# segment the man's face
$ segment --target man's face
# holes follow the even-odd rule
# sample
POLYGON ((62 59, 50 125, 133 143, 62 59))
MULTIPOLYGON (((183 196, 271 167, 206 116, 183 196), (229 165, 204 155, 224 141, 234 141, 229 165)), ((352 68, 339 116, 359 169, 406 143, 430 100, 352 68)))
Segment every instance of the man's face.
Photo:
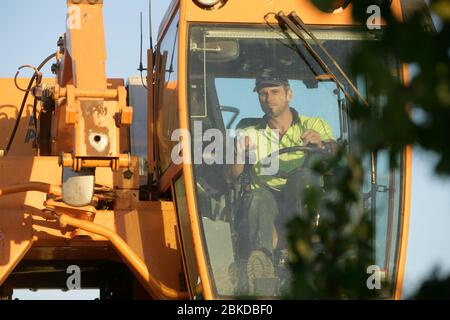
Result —
POLYGON ((276 86, 274 87, 264 87, 258 90, 258 95, 259 99, 262 109, 266 115, 272 118, 276 118, 288 109, 289 109, 289 104, 292 97, 292 91, 289 89, 287 89, 283 86, 276 86))

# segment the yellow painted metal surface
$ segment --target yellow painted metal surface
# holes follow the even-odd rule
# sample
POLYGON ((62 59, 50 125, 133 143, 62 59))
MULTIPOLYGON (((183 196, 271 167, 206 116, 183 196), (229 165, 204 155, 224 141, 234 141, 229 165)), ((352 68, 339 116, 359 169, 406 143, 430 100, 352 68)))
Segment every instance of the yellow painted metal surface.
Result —
MULTIPOLYGON (((81 17, 76 24, 68 26, 64 39, 64 52, 58 55, 59 72, 58 77, 58 86, 52 90, 53 96, 57 104, 53 134, 53 154, 63 152, 73 154, 74 158, 119 158, 121 154, 121 128, 132 124, 132 108, 127 105, 127 93, 125 88, 120 85, 109 90, 105 66, 106 57, 105 38, 103 20, 103 1, 89 2, 68 0, 67 5, 77 8, 77 14, 81 17)), ((74 166, 77 171, 82 168, 74 166)))
MULTIPOLYGON (((140 261, 137 268, 135 263, 130 263, 130 267, 145 287, 149 287, 148 282, 157 282, 166 288, 170 288, 176 292, 181 292, 178 274, 182 273, 181 259, 178 250, 175 213, 171 203, 152 203, 144 209, 139 208, 131 210, 103 211, 98 212, 95 218, 94 223, 125 243, 129 251, 118 250, 126 262, 133 261, 140 261)), ((0 258, 0 285, 5 281, 7 277, 32 246, 40 248, 41 255, 34 255, 34 259, 52 260, 65 259, 71 259, 69 247, 79 247, 112 246, 105 237, 93 232, 75 233, 67 226, 62 226, 56 221, 50 222, 43 218, 38 210, 31 209, 23 212, 16 210, 0 210, 2 217, 0 221, 0 244, 2 248, 0 258), (66 256, 61 253, 67 251, 66 256), (48 248, 44 252, 42 248, 48 248)), ((170 290, 157 295, 161 298, 166 292, 168 298, 176 298, 176 295, 170 295, 170 290)), ((101 258, 91 256, 88 251, 81 257, 85 259, 101 258)), ((186 298, 185 294, 181 293, 179 298, 186 298)))
MULTIPOLYGON (((196 5, 193 1, 185 0, 186 16, 187 21, 194 22, 229 22, 234 23, 238 22, 245 23, 263 23, 266 15, 271 12, 276 13, 283 11, 287 14, 295 10, 307 24, 352 24, 351 10, 348 8, 339 13, 333 14, 328 14, 323 12, 318 9, 308 0, 288 0, 278 1, 266 0, 250 1, 228 0, 224 6, 218 9, 207 11, 196 5)), ((266 17, 272 22, 275 22, 273 14, 266 17)))
MULTIPOLYGON (((20 110, 21 104, 25 93, 16 88, 13 78, 0 78, 0 152, 6 148, 20 110)), ((36 150, 32 147, 36 137, 36 131, 34 127, 34 120, 32 116, 33 112, 33 97, 30 93, 25 104, 21 119, 15 139, 9 153, 10 156, 32 156, 36 155, 36 150)), ((21 88, 27 88, 30 79, 19 78, 17 82, 21 88)), ((43 79, 48 83, 53 83, 54 79, 43 79)), ((41 108, 38 104, 38 116, 41 108)))
MULTIPOLYGON (((236 0, 229 0, 221 7, 210 10, 206 10, 197 5, 193 0, 181 0, 184 6, 186 21, 191 22, 230 23, 240 23, 255 24, 265 23, 264 17, 271 23, 277 23, 273 14, 283 10, 286 15, 295 10, 306 24, 321 25, 354 25, 351 11, 353 7, 350 5, 343 10, 337 10, 332 14, 323 12, 314 6, 310 0, 285 0, 281 1, 267 0, 252 0, 248 1, 236 0)), ((392 4, 392 9, 396 16, 401 18, 400 11, 400 1, 394 0, 392 4)))
MULTIPOLYGON (((64 39, 67 50, 64 56, 59 54, 60 70, 56 78, 42 80, 49 85, 59 84, 55 100, 57 107, 52 119, 51 157, 38 157, 32 143, 34 126, 31 107, 33 102, 31 95, 28 99, 14 145, 7 157, 0 157, 0 188, 32 182, 61 186, 62 168, 59 153, 65 152, 97 167, 95 178, 96 184, 115 194, 114 210, 97 210, 88 223, 77 218, 77 207, 70 216, 62 207, 46 205, 61 200, 57 197, 48 201, 46 192, 30 191, 0 197, 0 286, 22 259, 52 261, 78 259, 116 259, 105 248, 115 248, 153 298, 187 298, 182 281, 183 276, 182 251, 187 255, 194 255, 201 281, 199 288, 205 299, 214 299, 214 294, 199 220, 192 166, 188 164, 172 168, 161 183, 167 187, 182 173, 185 187, 193 247, 180 247, 178 219, 173 203, 161 201, 139 201, 139 176, 138 159, 131 157, 131 164, 122 164, 122 169, 112 172, 111 167, 104 167, 105 159, 120 158, 129 147, 127 126, 132 123, 132 110, 127 104, 126 91, 121 81, 107 81, 105 69, 106 53, 104 39, 102 1, 92 4, 85 0, 78 4, 83 17, 81 28, 68 30, 64 39), (111 143, 106 153, 89 150, 89 130, 101 128, 111 143), (56 210, 58 218, 50 219, 45 209, 56 210), (127 170, 134 173, 131 178, 124 177, 127 170)), ((282 1, 264 0, 228 0, 223 8, 212 10, 201 9, 190 0, 172 2, 172 10, 163 22, 160 37, 164 35, 164 28, 179 9, 180 17, 178 43, 178 83, 166 83, 172 94, 166 95, 166 103, 171 105, 177 100, 179 125, 186 130, 189 126, 187 99, 188 78, 187 73, 188 23, 193 22, 257 23, 262 24, 267 13, 283 10, 287 13, 295 10, 307 24, 324 24, 353 25, 349 8, 337 14, 325 14, 316 9, 306 0, 286 0, 282 1)), ((0 96, 0 150, 5 148, 18 113, 23 93, 16 89, 12 79, 0 79, 0 96)), ((406 153, 405 198, 399 272, 397 280, 396 297, 400 297, 406 254, 407 232, 409 219, 411 178, 411 149, 406 153)), ((160 133, 165 123, 158 123, 151 129, 160 133)), ((19 79, 20 87, 25 87, 29 79, 19 79)), ((184 140, 183 151, 190 152, 188 141, 184 140)), ((393 9, 399 13, 399 2, 394 0, 393 9)), ((149 148, 153 149, 153 137, 149 136, 149 148)), ((169 144, 161 152, 172 152, 169 144)), ((153 123, 153 112, 149 112, 149 122, 153 123)), ((176 118, 176 110, 171 114, 170 121, 176 118)), ((273 15, 267 18, 273 21, 273 15)))
MULTIPOLYGON (((106 57, 105 38, 103 20, 103 4, 99 1, 94 4, 84 3, 78 5, 79 13, 82 18, 79 20, 80 25, 72 28, 67 28, 66 37, 66 48, 71 59, 71 65, 74 79, 73 84, 77 89, 96 90, 107 90, 106 70, 105 65, 106 57)), ((76 4, 74 1, 68 1, 68 6, 76 4)))
MULTIPOLYGON (((400 247, 398 251, 398 268, 397 272, 396 285, 394 289, 394 299, 401 299, 402 295, 402 288, 406 264, 408 241, 410 219, 412 186, 412 155, 413 151, 412 146, 408 146, 405 151, 404 158, 404 168, 402 186, 404 196, 402 210, 402 216, 403 218, 401 222, 400 233, 401 240, 400 243, 400 247)), ((403 76, 404 82, 407 86, 410 82, 409 74, 407 65, 403 65, 403 76)))
POLYGON ((6 212, 4 210, 0 210, 1 217, 0 220, 0 285, 5 281, 8 276, 22 259, 31 247, 33 243, 32 219, 31 215, 18 211, 6 212))
MULTIPOLYGON (((106 78, 105 65, 106 56, 103 25, 102 2, 69 1, 68 6, 76 5, 82 17, 80 28, 69 28, 63 39, 65 50, 57 55, 58 70, 57 79, 43 79, 44 88, 54 99, 57 107, 52 111, 50 152, 55 156, 39 157, 36 149, 24 138, 30 128, 34 129, 34 124, 31 120, 33 97, 29 96, 13 148, 7 157, 0 157, 0 190, 11 194, 0 196, 0 285, 5 282, 9 275, 21 260, 48 261, 82 259, 117 259, 103 249, 114 248, 119 252, 124 263, 129 265, 130 269, 154 298, 187 298, 187 293, 182 291, 183 282, 180 277, 183 271, 178 236, 176 214, 172 203, 157 201, 139 201, 139 174, 138 159, 121 153, 130 149, 128 127, 132 122, 132 108, 127 105, 127 92, 121 80, 106 78), (114 210, 97 210, 92 206, 77 208, 70 207, 61 202, 59 187, 46 189, 44 184, 61 186, 62 166, 68 158, 59 156, 61 152, 69 153, 73 162, 67 165, 80 169, 72 163, 96 168, 95 177, 96 186, 114 200, 114 210), (105 150, 92 150, 90 138, 91 133, 107 136, 107 144, 105 150)), ((17 116, 23 93, 16 89, 12 79, 0 79, 1 96, 0 131, 0 150, 5 148, 17 116)), ((19 79, 19 86, 26 87, 29 79, 19 79)), ((93 197, 102 199, 106 196, 101 192, 93 197)), ((38 118, 42 107, 39 102, 38 118)))
MULTIPOLYGON (((115 233, 124 240, 131 249, 143 262, 151 273, 164 285, 175 290, 180 290, 179 275, 182 271, 179 243, 177 236, 177 220, 173 204, 169 202, 139 202, 138 197, 138 177, 130 180, 122 178, 124 169, 119 173, 113 174, 110 169, 102 168, 97 174, 97 182, 104 182, 110 187, 117 186, 115 211, 98 210, 93 222, 115 233)), ((0 244, 2 249, 0 264, 0 284, 6 280, 7 276, 32 247, 38 247, 44 255, 32 255, 34 260, 71 259, 69 247, 85 246, 90 247, 100 245, 106 247, 111 245, 104 237, 90 233, 81 233, 66 227, 61 227, 57 221, 48 221, 43 214, 45 193, 34 191, 0 197, 0 244), (61 253, 68 250, 67 255, 61 253)), ((6 185, 15 185, 28 181, 43 181, 53 184, 59 184, 61 170, 57 157, 5 157, 0 159, 0 188, 6 185), (17 167, 22 167, 21 174, 17 174, 17 167)), ((95 258, 86 250, 86 255, 78 258, 89 259, 95 258)), ((133 163, 138 163, 134 158, 133 163)))
MULTIPOLYGON (((203 242, 199 219, 197 215, 198 210, 195 196, 193 166, 185 163, 183 165, 183 176, 186 192, 187 203, 193 243, 199 276, 200 276, 202 293, 205 299, 213 299, 214 295, 212 289, 211 277, 206 259, 206 249, 203 242)), ((187 98, 187 90, 188 86, 187 81, 187 55, 180 54, 178 64, 179 68, 178 72, 179 76, 179 94, 178 99, 180 128, 189 129, 189 124, 187 98)), ((179 53, 184 52, 189 45, 188 39, 187 20, 187 6, 190 4, 182 0, 180 8, 179 39, 179 53)), ((185 139, 181 140, 183 152, 187 153, 187 158, 191 160, 191 148, 188 147, 189 142, 185 139)))

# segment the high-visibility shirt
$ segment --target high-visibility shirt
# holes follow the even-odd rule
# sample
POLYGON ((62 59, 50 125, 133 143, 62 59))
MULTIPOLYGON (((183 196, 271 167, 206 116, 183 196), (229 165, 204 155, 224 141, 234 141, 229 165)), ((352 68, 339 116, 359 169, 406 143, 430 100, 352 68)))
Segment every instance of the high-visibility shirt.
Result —
POLYGON ((299 167, 303 164, 305 153, 300 151, 281 154, 272 158, 272 162, 261 163, 261 160, 265 159, 274 152, 288 147, 299 146, 304 146, 301 137, 306 130, 313 130, 319 133, 322 141, 330 140, 335 141, 330 125, 325 120, 315 117, 300 116, 296 110, 291 108, 293 116, 293 120, 291 125, 285 134, 280 138, 277 132, 269 127, 267 121, 263 118, 259 124, 250 126, 242 129, 240 136, 248 136, 256 148, 251 151, 251 157, 250 161, 254 164, 251 174, 251 189, 258 188, 265 184, 278 190, 285 186, 287 179, 275 176, 274 173, 284 175, 299 167))

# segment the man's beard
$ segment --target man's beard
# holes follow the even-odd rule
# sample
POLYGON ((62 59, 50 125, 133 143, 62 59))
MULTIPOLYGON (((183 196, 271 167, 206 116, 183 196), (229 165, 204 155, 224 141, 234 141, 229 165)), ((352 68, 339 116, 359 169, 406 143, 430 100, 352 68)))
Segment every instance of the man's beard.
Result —
POLYGON ((267 117, 272 118, 276 118, 282 114, 285 110, 285 109, 289 107, 284 108, 282 107, 278 107, 272 108, 268 107, 265 113, 267 117))

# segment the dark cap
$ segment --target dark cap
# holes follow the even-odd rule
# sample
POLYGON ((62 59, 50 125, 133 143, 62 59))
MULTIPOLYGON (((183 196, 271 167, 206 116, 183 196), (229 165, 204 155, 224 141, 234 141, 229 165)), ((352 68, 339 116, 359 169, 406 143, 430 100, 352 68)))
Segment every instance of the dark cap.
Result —
POLYGON ((285 85, 289 86, 289 82, 286 76, 283 75, 275 72, 271 69, 264 69, 262 73, 258 75, 256 79, 254 91, 256 92, 260 89, 264 87, 280 86, 285 85))

